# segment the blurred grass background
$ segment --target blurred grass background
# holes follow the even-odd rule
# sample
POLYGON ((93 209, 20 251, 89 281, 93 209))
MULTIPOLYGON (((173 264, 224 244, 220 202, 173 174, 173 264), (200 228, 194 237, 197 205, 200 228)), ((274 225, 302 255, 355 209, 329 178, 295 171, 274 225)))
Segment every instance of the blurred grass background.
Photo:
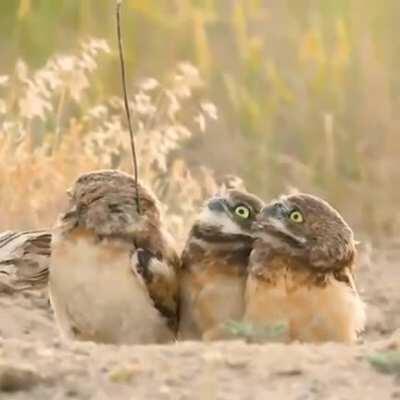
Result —
MULTIPOLYGON (((232 173, 241 175, 249 189, 268 199, 292 188, 319 194, 339 208, 358 231, 358 237, 366 233, 377 240, 398 235, 400 226, 400 171, 398 164, 400 145, 400 120, 398 113, 400 102, 400 1, 393 0, 243 0, 125 0, 123 13, 124 37, 129 75, 132 81, 144 76, 153 76, 160 79, 180 61, 188 60, 198 67, 205 80, 207 96, 218 106, 220 119, 204 135, 196 136, 180 151, 191 166, 207 166, 219 174, 232 173)), ((88 37, 100 37, 106 39, 113 50, 111 56, 101 62, 99 74, 90 82, 97 97, 120 93, 119 68, 116 52, 114 0, 5 0, 0 3, 0 74, 9 74, 20 57, 34 68, 40 68, 52 54, 74 50, 80 41, 88 37)))

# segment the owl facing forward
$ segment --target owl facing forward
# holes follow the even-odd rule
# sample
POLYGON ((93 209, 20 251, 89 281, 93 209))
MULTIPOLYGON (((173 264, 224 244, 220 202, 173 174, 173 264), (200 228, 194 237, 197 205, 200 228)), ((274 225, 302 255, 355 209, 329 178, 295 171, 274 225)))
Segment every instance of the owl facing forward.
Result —
POLYGON ((236 190, 229 190, 222 195, 210 199, 203 208, 191 230, 182 257, 182 267, 180 287, 180 316, 179 339, 198 339, 215 340, 225 338, 225 324, 231 320, 241 320, 244 312, 244 292, 246 281, 248 261, 253 242, 252 229, 252 223, 263 204, 261 200, 249 193, 236 190))
POLYGON ((139 184, 140 210, 138 214, 136 200, 136 188, 132 177, 122 172, 111 170, 106 170, 85 174, 78 178, 71 190, 69 208, 59 219, 52 236, 52 250, 49 277, 50 298, 60 330, 66 337, 97 342, 124 344, 171 342, 175 336, 177 320, 177 284, 176 275, 179 262, 169 236, 164 230, 157 201, 149 191, 139 184))
POLYGON ((256 222, 256 238, 250 258, 249 273, 246 290, 246 302, 245 321, 256 327, 263 328, 281 325, 285 327, 287 339, 308 342, 334 341, 352 343, 356 341, 358 333, 363 330, 365 321, 364 305, 357 292, 353 275, 356 250, 353 237, 353 232, 336 210, 323 200, 307 194, 297 194, 284 197, 263 208, 256 222))

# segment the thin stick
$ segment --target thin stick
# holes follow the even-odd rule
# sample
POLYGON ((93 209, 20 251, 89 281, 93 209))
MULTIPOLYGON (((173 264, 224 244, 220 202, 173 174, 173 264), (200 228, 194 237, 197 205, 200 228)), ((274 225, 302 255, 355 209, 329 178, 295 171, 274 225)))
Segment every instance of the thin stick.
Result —
POLYGON ((136 198, 137 210, 140 215, 140 211, 140 203, 138 183, 138 168, 136 150, 132 125, 131 120, 130 108, 129 107, 127 91, 126 82, 125 63, 123 51, 121 29, 120 15, 120 11, 122 3, 122 0, 117 0, 116 7, 117 31, 119 54, 121 69, 122 86, 123 90, 125 108, 128 125, 129 132, 130 136, 130 140, 132 160, 132 166, 134 174, 136 193, 136 198))

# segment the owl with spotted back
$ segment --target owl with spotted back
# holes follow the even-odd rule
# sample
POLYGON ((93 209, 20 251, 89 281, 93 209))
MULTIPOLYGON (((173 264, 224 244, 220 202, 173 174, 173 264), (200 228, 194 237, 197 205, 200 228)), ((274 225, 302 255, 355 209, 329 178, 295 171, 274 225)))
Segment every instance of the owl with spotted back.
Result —
POLYGON ((252 223, 263 205, 262 201, 250 193, 231 189, 221 195, 210 199, 205 205, 198 217, 191 230, 182 255, 182 267, 180 281, 180 316, 179 339, 199 339, 212 340, 223 339, 225 334, 224 324, 232 320, 242 320, 244 309, 244 294, 247 272, 248 258, 253 245, 252 223))
POLYGON ((353 232, 338 212, 322 199, 306 194, 296 194, 285 196, 263 208, 255 223, 256 238, 250 258, 249 273, 246 289, 246 308, 244 321, 260 328, 284 325, 286 332, 285 339, 289 341, 314 342, 334 341, 354 344, 365 323, 365 310, 364 305, 357 292, 354 280, 354 262, 356 253, 353 232))
POLYGON ((127 344, 162 343, 173 341, 176 335, 177 319, 177 276, 179 261, 170 237, 164 229, 157 200, 145 187, 139 184, 140 214, 137 210, 135 181, 130 175, 114 170, 105 170, 85 174, 79 177, 70 191, 70 205, 66 212, 61 215, 52 235, 52 250, 49 277, 50 298, 60 330, 68 338, 106 343, 127 344))
POLYGON ((0 292, 11 293, 18 291, 37 289, 41 289, 47 287, 48 277, 48 269, 50 254, 51 232, 48 230, 33 230, 29 231, 7 231, 0 234, 0 292))

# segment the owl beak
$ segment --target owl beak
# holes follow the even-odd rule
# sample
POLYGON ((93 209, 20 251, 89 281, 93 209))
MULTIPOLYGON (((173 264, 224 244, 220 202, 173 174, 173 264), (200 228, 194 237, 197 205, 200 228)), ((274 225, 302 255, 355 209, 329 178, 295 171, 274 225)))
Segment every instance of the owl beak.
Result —
POLYGON ((261 211, 257 219, 257 222, 263 225, 264 225, 271 221, 272 220, 281 219, 284 215, 284 207, 279 204, 273 204, 271 205, 265 206, 261 211))
POLYGON ((222 212, 224 211, 224 207, 223 200, 220 198, 214 198, 209 201, 207 205, 210 210, 213 211, 218 212, 222 212))
POLYGON ((306 243, 306 239, 298 236, 289 230, 284 221, 287 210, 284 205, 277 203, 265 207, 262 209, 255 222, 255 228, 256 236, 262 238, 266 235, 266 237, 274 236, 297 247, 302 247, 306 243))

